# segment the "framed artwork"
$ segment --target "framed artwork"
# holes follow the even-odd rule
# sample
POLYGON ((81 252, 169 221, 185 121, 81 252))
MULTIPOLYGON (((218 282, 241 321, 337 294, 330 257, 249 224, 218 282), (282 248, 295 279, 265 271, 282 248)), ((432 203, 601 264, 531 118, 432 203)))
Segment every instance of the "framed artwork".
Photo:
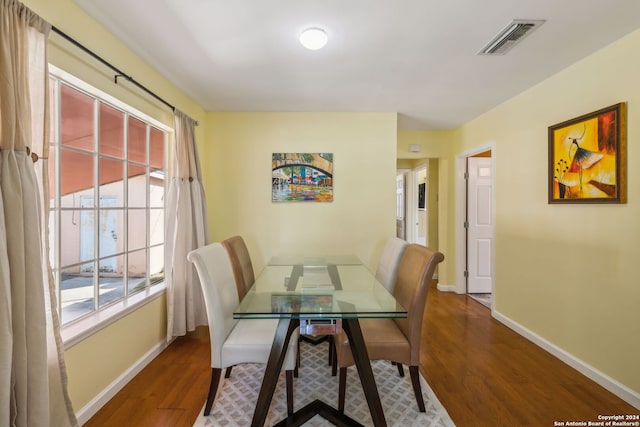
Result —
POLYGON ((426 184, 421 182, 418 186, 418 208, 421 209, 425 209, 425 204, 426 184))
POLYGON ((548 175, 548 203, 626 203, 626 103, 619 103, 591 113, 548 127, 548 175))
POLYGON ((333 153, 272 153, 272 202, 333 202, 333 153))

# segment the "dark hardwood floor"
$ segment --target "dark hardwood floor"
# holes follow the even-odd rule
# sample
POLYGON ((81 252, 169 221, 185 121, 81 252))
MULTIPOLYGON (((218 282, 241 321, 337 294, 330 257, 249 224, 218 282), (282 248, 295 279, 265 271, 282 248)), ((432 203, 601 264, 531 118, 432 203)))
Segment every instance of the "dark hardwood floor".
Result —
MULTIPOLYGON (((639 414, 639 411, 567 365, 492 318, 489 309, 467 296, 440 292, 432 287, 428 298, 422 344, 421 371, 457 426, 554 426, 554 421, 597 421, 598 415, 639 414)), ((182 427, 192 426, 206 398, 211 371, 207 329, 201 327, 195 334, 177 339, 98 412, 85 426, 161 426, 182 427)))

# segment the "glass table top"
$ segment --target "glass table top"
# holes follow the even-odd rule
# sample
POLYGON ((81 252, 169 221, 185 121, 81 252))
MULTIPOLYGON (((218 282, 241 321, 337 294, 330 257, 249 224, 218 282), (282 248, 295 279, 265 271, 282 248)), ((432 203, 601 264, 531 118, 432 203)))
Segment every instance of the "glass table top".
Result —
POLYGON ((341 265, 358 265, 362 263, 358 257, 354 255, 321 256, 286 255, 281 255, 279 256, 275 256, 270 259, 268 265, 293 265, 314 266, 341 265))
POLYGON ((363 264, 355 257, 288 257, 275 257, 256 278, 254 285, 234 312, 234 319, 258 318, 298 318, 313 319, 407 317, 406 311, 363 264), (284 263, 288 261, 302 261, 301 263, 284 263))

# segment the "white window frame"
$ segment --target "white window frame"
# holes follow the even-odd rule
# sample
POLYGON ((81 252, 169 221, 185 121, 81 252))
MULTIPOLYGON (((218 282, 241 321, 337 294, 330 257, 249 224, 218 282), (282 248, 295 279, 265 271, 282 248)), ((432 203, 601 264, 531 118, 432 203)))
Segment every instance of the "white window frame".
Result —
MULTIPOLYGON (((128 295, 128 283, 124 282, 124 297, 116 302, 100 307, 96 298, 94 298, 94 310, 62 326, 61 333, 65 348, 69 348, 91 335, 113 323, 144 305, 155 300, 165 293, 166 289, 164 282, 152 285, 148 280, 144 290, 128 295)), ((68 73, 50 64, 49 69, 50 77, 84 93, 145 123, 165 132, 164 151, 165 178, 167 176, 168 162, 168 140, 173 133, 173 129, 147 115, 112 96, 96 88, 68 73)), ((58 204, 58 213, 54 229, 50 230, 53 241, 51 247, 55 249, 56 265, 54 265, 54 276, 59 285, 60 273, 59 257, 60 251, 60 208, 58 204)), ((52 151, 59 146, 60 140, 59 117, 51 111, 54 133, 49 139, 56 142, 51 147, 52 151)), ((54 104, 53 109, 60 111, 60 105, 59 84, 56 84, 54 90, 54 104)), ((147 280, 149 276, 149 250, 152 246, 149 240, 151 236, 146 236, 147 260, 147 280)), ((56 197, 59 204, 59 176, 55 176, 55 194, 51 197, 56 197)), ((61 306, 61 291, 60 286, 56 287, 58 310, 61 306)), ((146 211, 147 222, 149 221, 150 207, 147 199, 146 211)), ((127 211, 128 201, 123 199, 123 212, 127 211)), ((165 197, 168 189, 168 184, 165 180, 165 197)), ((146 165, 149 165, 149 153, 147 153, 146 165)), ((56 156, 56 162, 61 160, 56 156)), ((94 281, 94 287, 98 286, 94 281)), ((147 187, 149 182, 147 178, 147 187)))

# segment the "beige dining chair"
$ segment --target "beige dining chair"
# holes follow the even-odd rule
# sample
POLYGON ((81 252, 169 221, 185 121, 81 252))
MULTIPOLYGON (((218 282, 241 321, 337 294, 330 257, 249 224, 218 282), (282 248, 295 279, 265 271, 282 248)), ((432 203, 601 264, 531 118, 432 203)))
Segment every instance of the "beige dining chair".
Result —
MULTIPOLYGON (((420 384, 419 367, 420 346, 424 311, 429 287, 437 265, 444 260, 444 254, 416 244, 409 244, 401 257, 392 294, 395 298, 407 311, 407 318, 390 318, 360 319, 360 326, 370 360, 389 360, 398 364, 405 364, 409 366, 411 380, 419 410, 425 413, 425 408, 420 384)), ((337 364, 339 371, 339 400, 338 410, 344 413, 347 368, 355 363, 350 348, 348 339, 344 331, 335 337, 337 364)))
MULTIPOLYGON (((213 404, 221 377, 222 369, 244 363, 255 363, 266 364, 270 354, 279 319, 261 319, 239 320, 233 318, 234 309, 238 306, 239 300, 231 263, 228 253, 221 243, 213 243, 190 252, 187 257, 196 267, 203 292, 208 319, 210 338, 212 375, 204 415, 209 415, 213 404)), ((293 375, 296 364, 299 329, 296 329, 291 336, 284 362, 286 384, 287 410, 289 415, 293 414, 293 375)))
POLYGON ((392 292, 396 277, 399 262, 409 242, 396 237, 391 237, 386 242, 377 265, 375 276, 385 287, 390 292, 392 292))
POLYGON ((242 300, 248 291, 253 285, 255 281, 255 276, 249 252, 243 238, 239 235, 235 235, 221 242, 224 247, 228 251, 237 288, 239 299, 242 300))
MULTIPOLYGON (((409 242, 397 237, 391 237, 386 242, 381 255, 378 261, 375 274, 377 280, 384 285, 387 290, 391 293, 395 282, 399 262, 409 242)), ((337 372, 337 366, 334 362, 335 352, 333 338, 329 338, 329 362, 332 366, 332 376, 335 376, 337 372)), ((404 376, 402 365, 397 365, 400 376, 404 376)))

